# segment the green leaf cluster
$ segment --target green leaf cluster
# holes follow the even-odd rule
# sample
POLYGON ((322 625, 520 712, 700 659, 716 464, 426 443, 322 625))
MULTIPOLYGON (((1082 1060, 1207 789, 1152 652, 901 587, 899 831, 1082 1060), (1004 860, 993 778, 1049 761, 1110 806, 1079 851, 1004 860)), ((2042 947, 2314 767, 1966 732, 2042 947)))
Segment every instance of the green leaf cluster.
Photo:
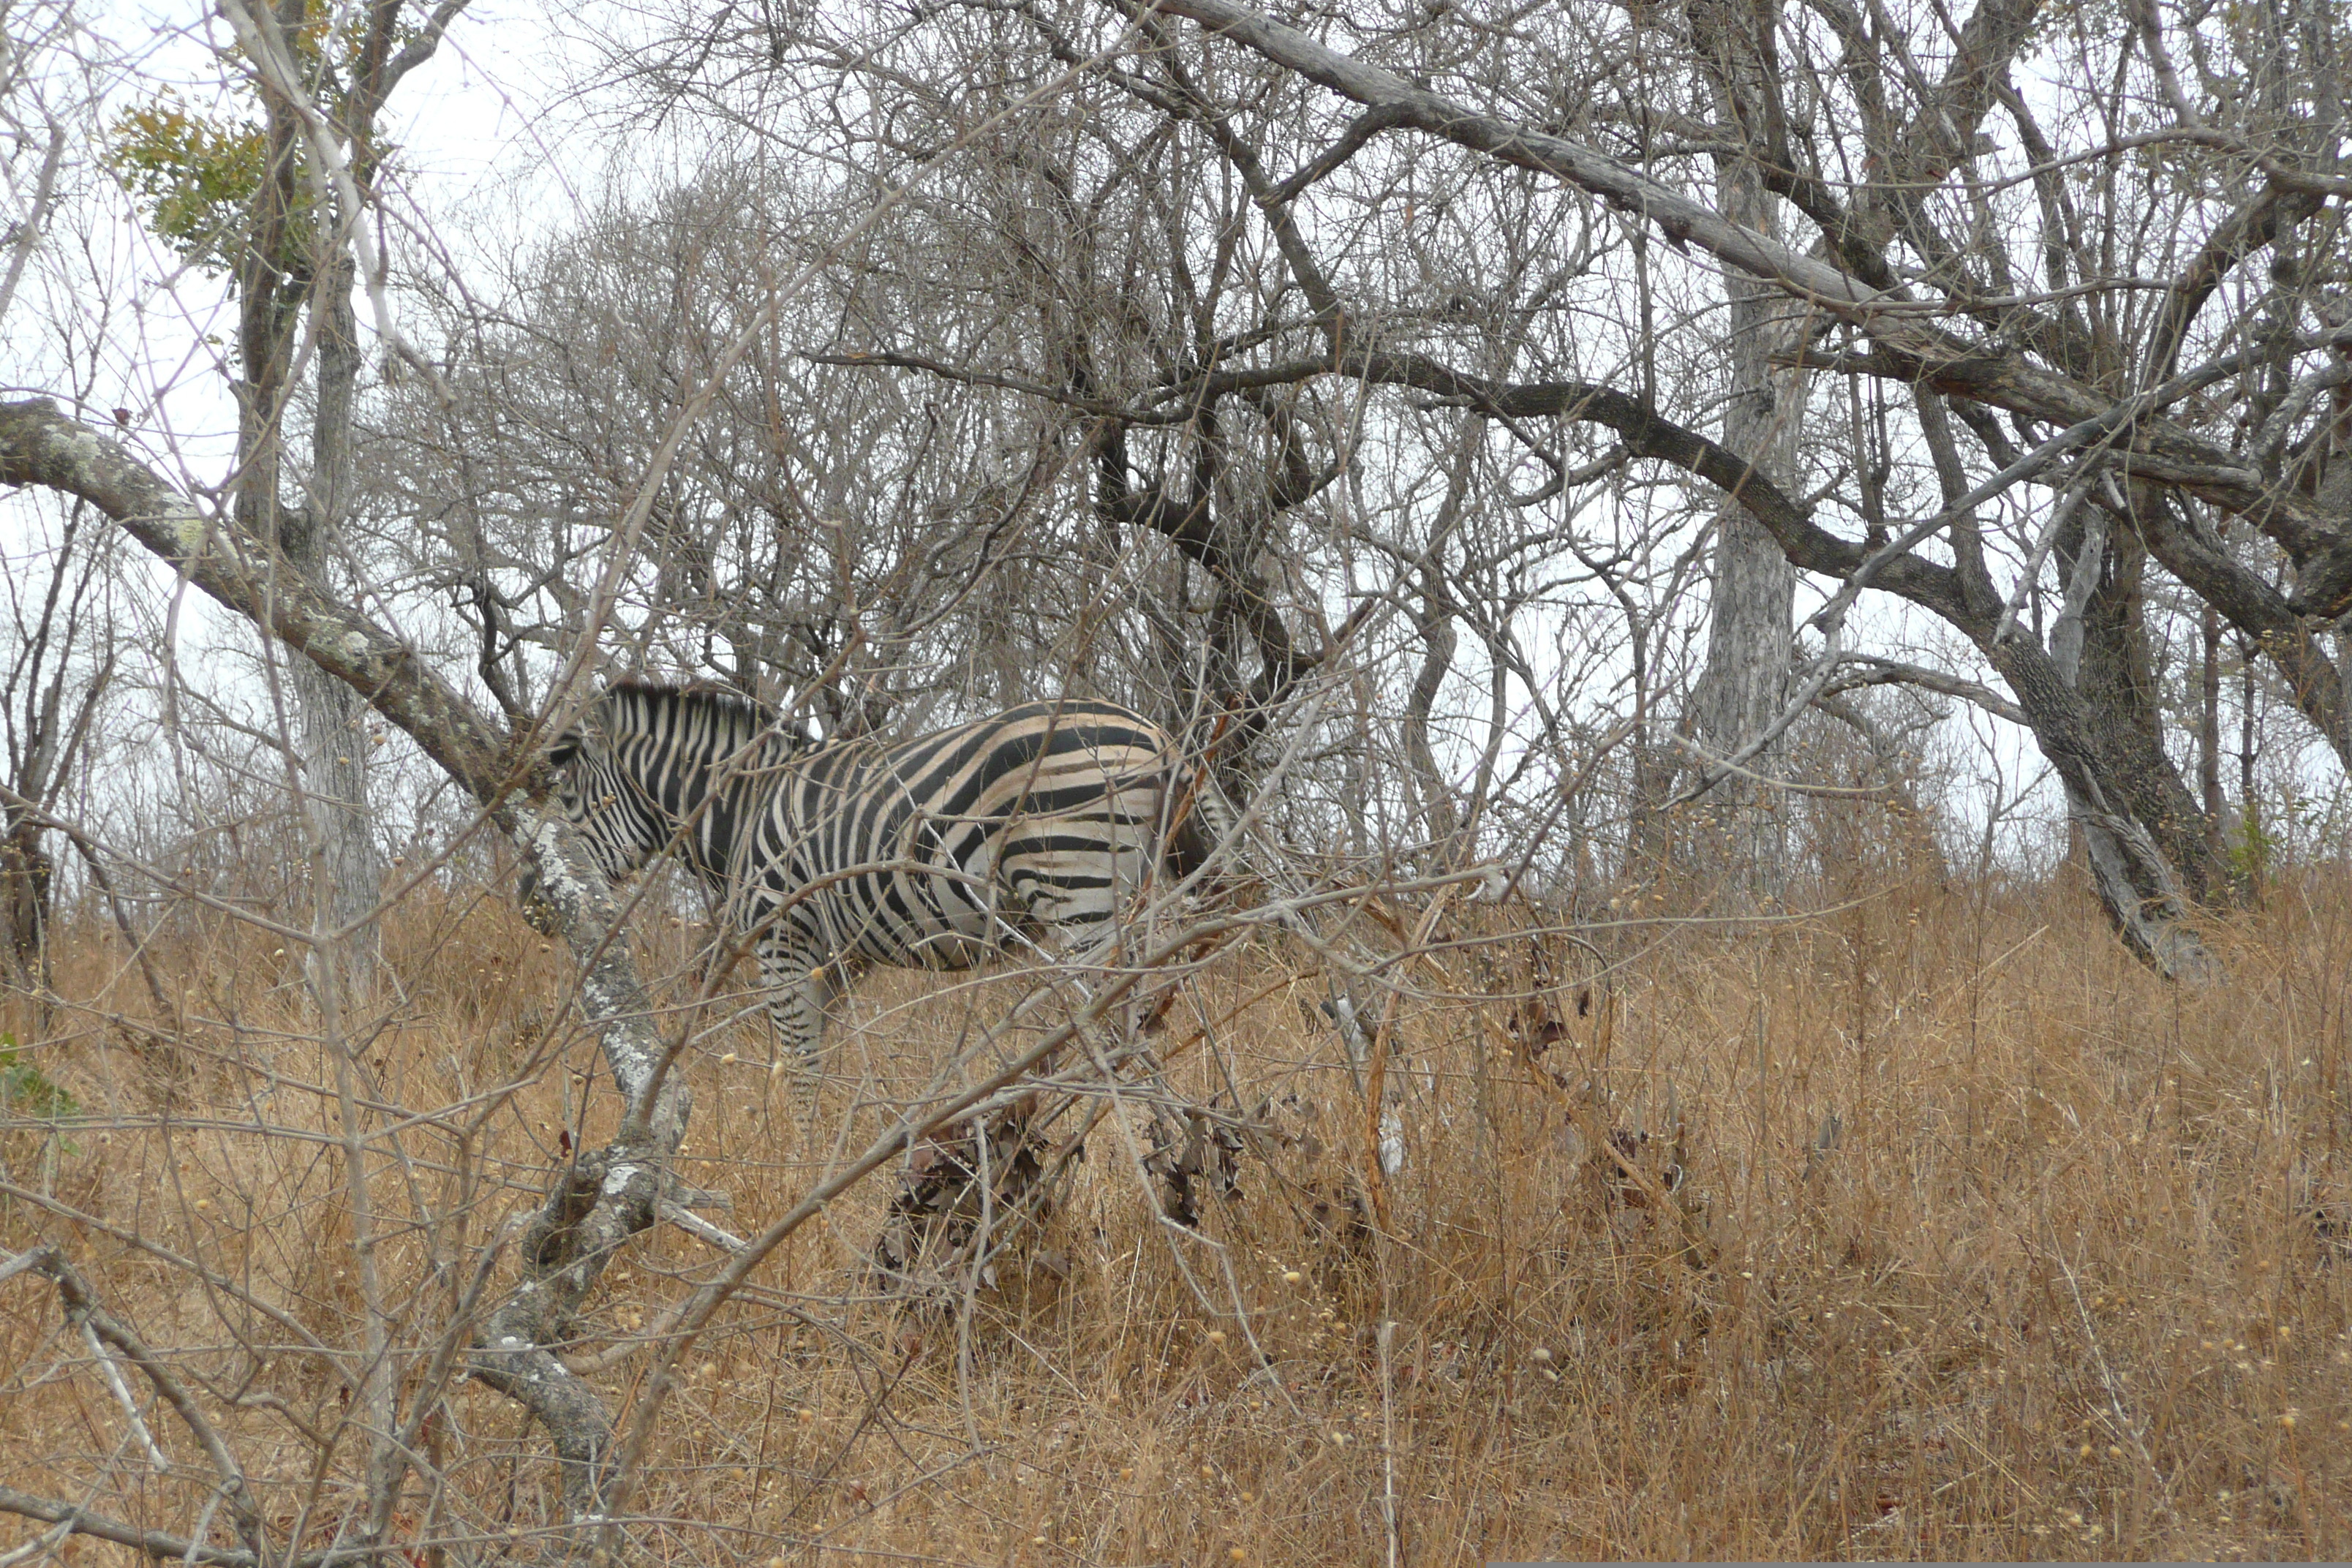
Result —
POLYGON ((37 1064, 24 1059, 14 1035, 0 1034, 0 1111, 38 1120, 54 1121, 76 1117, 81 1112, 79 1101, 71 1093, 44 1074, 37 1064))
POLYGON ((225 251, 247 217, 267 173, 268 145, 264 128, 251 121, 216 120, 191 111, 176 96, 169 93, 121 113, 108 131, 106 163, 139 204, 148 226, 184 259, 210 272, 233 265, 225 251))
MULTIPOLYGON (((233 113, 208 115, 193 110, 168 88, 150 101, 119 113, 106 133, 105 163, 138 203, 147 226, 184 260, 210 273, 232 268, 250 226, 255 199, 270 173, 268 134, 259 120, 233 113)), ((358 71, 373 16, 371 7, 341 13, 322 5, 287 31, 297 65, 318 100, 331 107, 342 102, 343 87, 358 71)), ((301 179, 303 153, 296 150, 293 210, 278 254, 263 258, 282 274, 299 278, 318 232, 307 180, 301 179)), ((416 24, 404 21, 394 25, 387 43, 394 52, 422 32, 416 24)), ((234 89, 236 102, 251 102, 249 84, 234 89)), ((242 59, 242 50, 232 48, 226 58, 242 59)))
POLYGON ((2233 879, 2242 886, 2259 887, 2270 873, 2284 847, 2281 836, 2265 822, 2262 801, 2256 799, 2246 801, 2242 816, 2226 837, 2225 857, 2233 879))

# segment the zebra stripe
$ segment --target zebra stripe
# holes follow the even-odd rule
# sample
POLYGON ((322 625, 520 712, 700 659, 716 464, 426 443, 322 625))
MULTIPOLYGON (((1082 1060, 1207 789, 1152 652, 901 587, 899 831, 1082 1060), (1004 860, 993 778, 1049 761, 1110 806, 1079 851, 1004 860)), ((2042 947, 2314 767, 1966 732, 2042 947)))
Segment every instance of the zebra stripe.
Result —
POLYGON ((1202 859, 1207 846, 1190 812, 1191 775, 1169 735, 1119 705, 1076 699, 1032 704, 907 741, 812 743, 784 730, 770 711, 728 694, 633 682, 610 689, 552 748, 559 806, 583 835, 601 870, 615 882, 673 846, 740 928, 754 935, 771 1014, 788 1049, 813 1064, 836 987, 867 963, 944 970, 970 968, 1023 935, 1053 951, 1066 950, 1118 914, 1164 865, 1181 876, 1202 859))

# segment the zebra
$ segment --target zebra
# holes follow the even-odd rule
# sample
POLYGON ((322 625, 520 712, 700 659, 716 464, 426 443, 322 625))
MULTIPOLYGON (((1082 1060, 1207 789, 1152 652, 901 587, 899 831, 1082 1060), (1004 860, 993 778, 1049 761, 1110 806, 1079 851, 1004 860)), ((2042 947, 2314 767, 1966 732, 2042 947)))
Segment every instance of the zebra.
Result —
MULTIPOLYGON (((817 1071, 829 1005, 870 963, 944 971, 966 969, 1026 938, 1051 953, 1072 951, 1165 870, 1180 879, 1205 862, 1210 846, 1192 796, 1201 781, 1165 731, 1124 706, 1077 698, 1031 703, 906 741, 814 742, 784 727, 772 710, 729 692, 629 681, 601 694, 551 749, 557 806, 582 833, 600 870, 615 883, 672 847, 756 947, 769 1010, 782 1044, 807 1076, 817 1071)), ((527 910, 537 900, 537 873, 526 868, 519 891, 527 910)))

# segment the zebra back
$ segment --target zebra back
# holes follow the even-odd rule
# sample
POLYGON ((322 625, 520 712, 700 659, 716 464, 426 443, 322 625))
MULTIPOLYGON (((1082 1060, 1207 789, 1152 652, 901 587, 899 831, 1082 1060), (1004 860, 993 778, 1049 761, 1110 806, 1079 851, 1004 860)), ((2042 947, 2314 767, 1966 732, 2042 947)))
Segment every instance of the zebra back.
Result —
POLYGON ((824 956, 942 968, 961 967, 995 950, 1013 927, 1043 927, 1068 937, 1114 916, 1166 864, 1182 867, 1196 836, 1173 830, 1187 773, 1172 741, 1143 717, 1116 704, 1068 699, 1031 704, 908 741, 813 747, 784 764, 755 858, 766 879, 761 902, 793 901, 811 946, 824 956))
POLYGON ((814 962, 853 959, 925 967, 961 968, 997 948, 1013 927, 1045 927, 1068 935, 1111 918, 1163 868, 1182 877, 1204 858, 1208 844, 1193 779, 1171 738, 1141 716, 1116 704, 1075 699, 1034 703, 906 741, 808 743, 785 731, 772 712, 729 692, 631 682, 609 689, 552 750, 562 805, 614 880, 674 845, 742 928, 766 931, 814 962))

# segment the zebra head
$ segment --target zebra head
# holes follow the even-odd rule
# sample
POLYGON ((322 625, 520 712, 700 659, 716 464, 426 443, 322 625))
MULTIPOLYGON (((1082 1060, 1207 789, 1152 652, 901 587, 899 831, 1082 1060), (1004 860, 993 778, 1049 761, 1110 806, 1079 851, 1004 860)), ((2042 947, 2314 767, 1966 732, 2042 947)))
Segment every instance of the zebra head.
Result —
MULTIPOLYGON (((681 687, 629 682, 610 688, 551 748, 548 758, 555 779, 554 804, 583 838, 591 857, 606 879, 615 883, 685 837, 692 858, 725 860, 726 845, 709 842, 715 817, 732 823, 735 814, 702 810, 716 781, 745 777, 745 766, 771 737, 793 745, 800 738, 779 731, 770 710, 734 695, 681 687)), ((517 890, 528 920, 544 931, 551 921, 535 867, 525 865, 517 890)))

